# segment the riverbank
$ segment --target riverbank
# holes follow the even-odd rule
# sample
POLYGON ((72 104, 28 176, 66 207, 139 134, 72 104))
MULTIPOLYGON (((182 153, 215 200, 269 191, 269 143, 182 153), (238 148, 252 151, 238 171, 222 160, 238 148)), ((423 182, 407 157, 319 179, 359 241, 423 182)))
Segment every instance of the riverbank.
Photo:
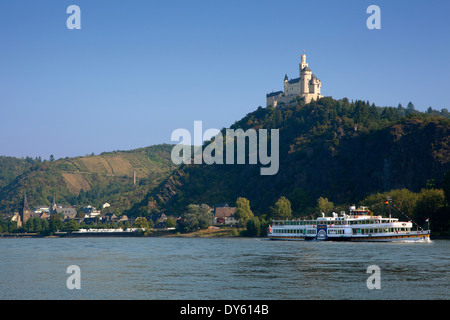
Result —
MULTIPOLYGON (((87 233, 58 232, 53 235, 42 235, 38 233, 20 233, 0 234, 0 238, 55 238, 66 237, 70 238, 93 237, 159 237, 196 238, 215 238, 238 237, 242 237, 242 232, 246 228, 235 228, 227 227, 225 228, 210 228, 193 232, 181 233, 175 230, 169 230, 153 229, 147 232, 109 232, 87 233)), ((450 236, 444 233, 439 233, 435 235, 431 234, 430 240, 450 240, 450 236)))
POLYGON ((37 233, 16 233, 0 234, 0 238, 50 238, 67 237, 71 238, 80 237, 174 237, 187 238, 226 237, 240 237, 240 232, 244 229, 230 228, 210 228, 203 230, 199 230, 194 232, 184 233, 177 232, 176 230, 167 230, 155 229, 145 232, 82 232, 78 233, 64 232, 58 232, 53 235, 44 235, 37 233))
POLYGON ((200 230, 193 232, 188 233, 184 233, 174 232, 176 233, 171 235, 167 235, 165 236, 176 237, 192 238, 211 237, 237 237, 241 236, 240 233, 243 229, 231 228, 223 228, 215 229, 211 228, 211 229, 200 230))

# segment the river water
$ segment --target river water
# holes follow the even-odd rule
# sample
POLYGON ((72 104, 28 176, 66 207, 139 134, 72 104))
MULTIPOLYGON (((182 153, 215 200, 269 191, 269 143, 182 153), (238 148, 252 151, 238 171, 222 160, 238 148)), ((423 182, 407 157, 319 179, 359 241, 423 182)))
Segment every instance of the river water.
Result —
POLYGON ((0 239, 0 299, 45 299, 152 299, 175 300, 184 299, 217 300, 221 299, 244 300, 292 300, 325 299, 329 300, 354 299, 370 299, 437 300, 450 298, 450 240, 436 240, 426 243, 289 242, 250 238, 149 238, 44 238, 34 239, 16 238, 0 239), (79 267, 81 289, 69 290, 66 283, 71 274, 66 269, 73 264, 79 267), (369 289, 366 282, 372 274, 367 272, 367 268, 372 265, 379 266, 379 289, 369 289))

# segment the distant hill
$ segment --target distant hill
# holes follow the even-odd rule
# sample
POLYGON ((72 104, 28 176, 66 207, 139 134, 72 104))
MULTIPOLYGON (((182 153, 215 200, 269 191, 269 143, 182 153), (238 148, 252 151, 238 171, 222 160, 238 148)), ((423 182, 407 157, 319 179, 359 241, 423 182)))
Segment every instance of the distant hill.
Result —
POLYGON ((301 101, 282 109, 260 107, 232 125, 232 129, 280 129, 280 165, 278 174, 271 176, 260 176, 260 165, 182 165, 161 184, 147 194, 142 201, 131 207, 126 214, 133 215, 162 211, 168 214, 181 214, 189 203, 213 205, 226 202, 233 205, 238 197, 248 198, 252 209, 257 214, 268 213, 270 208, 280 196, 285 196, 291 201, 294 214, 301 215, 315 207, 317 198, 323 196, 336 203, 356 203, 369 194, 400 188, 418 191, 432 181, 438 188, 442 184, 444 173, 450 169, 450 122, 447 110, 437 112, 430 109, 427 113, 416 112, 412 107, 378 107, 365 101, 351 102, 347 99, 337 100, 328 97, 306 105, 301 101))
POLYGON ((50 205, 54 192, 57 202, 69 205, 91 205, 99 207, 106 202, 110 203, 112 212, 121 213, 135 202, 141 200, 149 190, 161 183, 176 167, 170 159, 172 145, 163 144, 127 151, 106 152, 99 155, 60 159, 53 161, 42 161, 30 158, 20 159, 8 157, 0 157, 0 213, 7 213, 18 211, 25 192, 31 206, 44 205, 50 205), (136 185, 134 185, 134 174, 136 178, 136 185))

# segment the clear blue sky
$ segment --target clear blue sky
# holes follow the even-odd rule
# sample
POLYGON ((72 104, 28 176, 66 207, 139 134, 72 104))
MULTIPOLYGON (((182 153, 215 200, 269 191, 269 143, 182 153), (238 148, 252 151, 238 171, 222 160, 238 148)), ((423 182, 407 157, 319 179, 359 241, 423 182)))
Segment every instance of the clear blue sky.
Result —
POLYGON ((193 120, 202 120, 204 129, 227 127, 261 105, 265 107, 265 93, 281 90, 285 72, 291 78, 297 77, 301 53, 306 50, 309 66, 322 83, 322 94, 338 99, 343 98, 368 100, 380 106, 395 106, 412 101, 418 110, 450 108, 450 1, 381 1, 377 0, 253 1, 177 1, 52 0, 38 1, 15 0, 0 2, 0 155, 14 156, 69 157, 115 150, 126 150, 161 143, 170 143, 171 132, 179 127, 193 131, 193 120), (66 28, 67 8, 71 3, 81 7, 81 30, 70 30, 66 28), (366 28, 367 6, 375 4, 381 8, 381 30, 370 30, 366 28))

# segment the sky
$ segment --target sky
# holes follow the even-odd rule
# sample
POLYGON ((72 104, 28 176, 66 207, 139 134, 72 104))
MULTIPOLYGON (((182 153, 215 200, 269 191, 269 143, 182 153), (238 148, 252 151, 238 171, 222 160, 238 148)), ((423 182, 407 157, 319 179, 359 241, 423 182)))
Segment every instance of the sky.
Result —
POLYGON ((450 0, 417 1, 345 0, 286 1, 242 0, 213 1, 63 0, 28 1, 16 0, 0 2, 0 155, 19 157, 64 158, 117 150, 128 150, 163 143, 178 143, 170 140, 172 132, 179 128, 194 131, 194 121, 202 121, 203 129, 228 127, 260 106, 265 107, 265 94, 283 89, 284 74, 296 79, 301 54, 306 53, 309 66, 322 83, 322 94, 337 99, 343 98, 368 100, 379 106, 406 106, 410 100, 418 110, 450 108, 450 0), (381 29, 368 30, 366 22, 371 15, 365 12, 370 5, 380 6, 381 29), (77 5, 81 11, 81 29, 68 29, 66 22, 72 14, 66 12, 69 5, 77 5))

